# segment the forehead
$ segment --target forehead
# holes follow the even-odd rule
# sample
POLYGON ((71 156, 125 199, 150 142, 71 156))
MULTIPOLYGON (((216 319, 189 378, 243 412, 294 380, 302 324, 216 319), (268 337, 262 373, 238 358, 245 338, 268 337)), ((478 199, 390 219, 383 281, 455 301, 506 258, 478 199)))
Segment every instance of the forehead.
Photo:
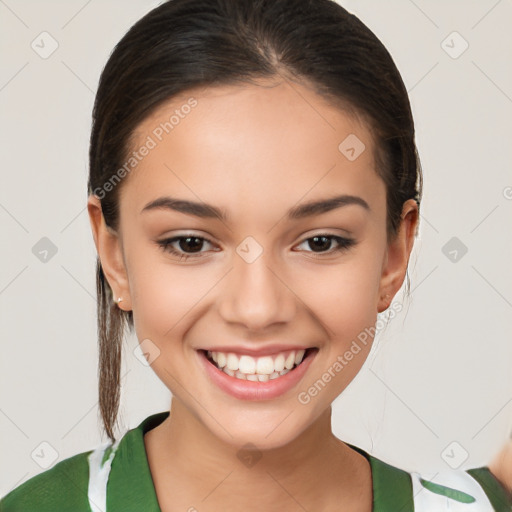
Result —
POLYGON ((368 126, 359 118, 333 105, 306 86, 284 80, 278 83, 242 84, 192 89, 166 102, 140 124, 134 133, 131 150, 138 151, 144 146, 150 147, 140 159, 123 187, 122 196, 140 210, 145 202, 167 192, 172 195, 218 203, 227 209, 231 205, 249 212, 261 202, 268 205, 289 204, 336 192, 363 195, 369 202, 381 195, 385 186, 374 170, 374 142, 368 126))

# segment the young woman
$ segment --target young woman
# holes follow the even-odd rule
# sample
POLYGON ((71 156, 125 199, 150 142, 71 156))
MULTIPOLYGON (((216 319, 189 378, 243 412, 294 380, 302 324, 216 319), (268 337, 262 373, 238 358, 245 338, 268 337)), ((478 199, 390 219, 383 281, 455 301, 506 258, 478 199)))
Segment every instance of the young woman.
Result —
POLYGON ((404 282, 418 224, 422 179, 414 138, 414 125, 406 89, 389 53, 367 27, 332 0, 172 0, 157 7, 135 24, 117 45, 102 74, 94 108, 91 142, 88 210, 98 255, 97 280, 100 347, 100 407, 109 443, 63 461, 12 491, 2 502, 2 510, 75 511, 316 511, 509 511, 505 489, 486 467, 442 474, 431 482, 393 466, 336 437, 331 430, 331 404, 358 374, 370 350, 372 339, 359 336, 373 327, 378 313, 385 311, 404 282), (119 401, 120 358, 125 325, 135 331, 147 361, 172 393, 171 409, 151 416, 117 440, 114 431, 119 401))

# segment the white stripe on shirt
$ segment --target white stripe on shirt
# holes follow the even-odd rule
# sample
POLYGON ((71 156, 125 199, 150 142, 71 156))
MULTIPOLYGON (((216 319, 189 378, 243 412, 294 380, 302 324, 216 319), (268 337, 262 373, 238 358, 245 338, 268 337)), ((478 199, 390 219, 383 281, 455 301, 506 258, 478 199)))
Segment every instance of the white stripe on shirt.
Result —
POLYGON ((101 462, 103 459, 105 451, 111 446, 111 442, 104 443, 96 448, 88 457, 89 468, 88 499, 92 512, 106 512, 106 498, 107 484, 111 468, 111 464, 116 452, 120 439, 118 439, 114 444, 108 458, 102 466, 101 462))
POLYGON ((416 472, 410 472, 413 486, 414 512, 494 512, 495 510, 489 500, 479 482, 473 478, 470 474, 464 471, 448 470, 444 470, 435 474, 435 476, 428 478, 416 472), (435 492, 427 488, 420 482, 420 477, 424 480, 462 492, 470 497, 474 498, 474 502, 466 503, 458 500, 435 492))

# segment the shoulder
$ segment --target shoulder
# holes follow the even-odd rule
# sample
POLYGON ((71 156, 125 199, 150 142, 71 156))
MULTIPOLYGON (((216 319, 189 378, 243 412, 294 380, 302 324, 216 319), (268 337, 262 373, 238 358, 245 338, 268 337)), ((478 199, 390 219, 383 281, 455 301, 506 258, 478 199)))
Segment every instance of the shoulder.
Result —
POLYGON ((160 423, 169 415, 169 410, 150 416, 118 438, 113 444, 109 441, 94 448, 63 460, 51 468, 33 477, 11 491, 0 500, 0 512, 102 512, 106 510, 108 501, 117 510, 132 510, 159 511, 158 505, 146 456, 143 437, 146 432, 160 423), (107 501, 107 487, 109 494, 107 501))
POLYGON ((0 500, 0 512, 44 512, 71 511, 78 512, 85 511, 90 512, 87 489, 89 477, 88 456, 93 452, 91 451, 83 452, 63 460, 51 468, 31 478, 11 491, 0 500))
POLYGON ((512 498, 503 486, 486 466, 464 470, 441 470, 428 475, 426 473, 412 472, 396 467, 353 445, 348 444, 369 459, 371 465, 374 500, 374 510, 378 512, 387 512, 391 510, 401 510, 405 512, 512 512, 512 498))

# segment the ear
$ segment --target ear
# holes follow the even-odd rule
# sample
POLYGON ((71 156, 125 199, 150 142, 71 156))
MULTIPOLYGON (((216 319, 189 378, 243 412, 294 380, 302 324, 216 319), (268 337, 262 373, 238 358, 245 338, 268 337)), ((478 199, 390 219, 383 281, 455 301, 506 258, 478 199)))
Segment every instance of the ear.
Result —
POLYGON ((388 244, 387 252, 383 265, 379 290, 379 299, 377 308, 378 314, 388 308, 393 298, 401 287, 405 277, 410 256, 414 243, 418 221, 418 207, 415 199, 408 199, 403 206, 401 216, 401 221, 398 232, 395 239, 388 244))
POLYGON ((123 254, 121 241, 118 234, 110 227, 106 225, 102 211, 101 203, 98 197, 92 194, 88 199, 87 206, 94 240, 103 271, 115 299, 121 297, 123 300, 117 304, 122 309, 126 311, 131 311, 131 306, 128 278, 123 254))

